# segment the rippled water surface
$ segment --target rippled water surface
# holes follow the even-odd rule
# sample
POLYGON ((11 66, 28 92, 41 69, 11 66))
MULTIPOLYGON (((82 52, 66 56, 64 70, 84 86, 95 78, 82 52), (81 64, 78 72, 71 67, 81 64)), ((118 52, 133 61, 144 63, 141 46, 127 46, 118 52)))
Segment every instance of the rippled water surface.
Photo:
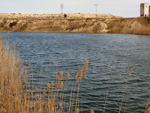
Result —
MULTIPOLYGON (((70 78, 72 82, 75 74, 81 69, 83 64, 87 59, 89 62, 89 69, 87 72, 87 80, 83 77, 80 89, 79 99, 80 103, 80 109, 83 113, 87 113, 90 109, 94 109, 96 113, 100 113, 104 110, 105 98, 107 94, 109 84, 112 77, 115 77, 110 86, 107 100, 106 113, 113 113, 118 112, 119 106, 120 105, 126 80, 126 74, 128 70, 128 65, 131 64, 132 66, 132 75, 128 78, 128 82, 126 86, 126 92, 123 99, 122 112, 124 112, 124 108, 126 109, 126 113, 142 113, 144 112, 147 101, 150 97, 150 40, 150 36, 129 35, 115 34, 85 34, 63 33, 3 33, 1 37, 10 37, 9 39, 10 43, 13 42, 17 43, 18 47, 18 51, 24 63, 27 64, 30 58, 33 66, 32 69, 33 76, 32 80, 33 84, 37 85, 41 85, 41 80, 44 88, 46 87, 46 83, 55 80, 55 72, 62 72, 66 75, 69 71, 71 78, 70 78), (40 69, 42 69, 42 73, 40 76, 40 69)), ((71 82, 69 82, 66 90, 68 98, 70 94, 71 82)))

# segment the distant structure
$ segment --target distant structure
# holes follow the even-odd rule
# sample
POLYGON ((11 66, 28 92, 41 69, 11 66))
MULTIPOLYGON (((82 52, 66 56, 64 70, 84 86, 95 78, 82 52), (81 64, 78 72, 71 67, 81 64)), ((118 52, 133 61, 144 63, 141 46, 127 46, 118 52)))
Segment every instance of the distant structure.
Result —
POLYGON ((140 16, 143 17, 149 17, 150 15, 150 7, 148 3, 141 3, 140 6, 140 16))
POLYGON ((63 14, 63 4, 61 4, 61 14, 63 14))
POLYGON ((97 15, 97 10, 98 4, 94 4, 96 8, 96 17, 97 15))

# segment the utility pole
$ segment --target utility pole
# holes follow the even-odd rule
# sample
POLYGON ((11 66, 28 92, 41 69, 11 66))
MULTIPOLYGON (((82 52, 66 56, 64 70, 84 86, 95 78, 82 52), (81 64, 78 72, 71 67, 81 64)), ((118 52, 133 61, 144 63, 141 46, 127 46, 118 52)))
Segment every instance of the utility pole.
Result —
POLYGON ((97 10, 98 4, 94 4, 96 8, 96 17, 97 15, 97 10))
POLYGON ((61 14, 63 14, 63 4, 61 4, 61 14))

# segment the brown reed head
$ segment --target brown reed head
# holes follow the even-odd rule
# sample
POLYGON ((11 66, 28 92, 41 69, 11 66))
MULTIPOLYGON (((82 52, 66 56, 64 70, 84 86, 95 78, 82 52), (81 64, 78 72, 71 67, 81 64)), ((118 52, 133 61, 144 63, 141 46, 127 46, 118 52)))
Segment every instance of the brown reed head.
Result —
POLYGON ((50 92, 50 85, 51 84, 47 83, 47 88, 49 94, 50 92))
POLYGON ((83 71, 82 70, 78 72, 77 77, 77 81, 79 81, 83 75, 83 71))
POLYGON ((30 74, 29 69, 27 72, 27 76, 31 75, 30 74))
POLYGON ((60 79, 60 81, 63 77, 63 72, 61 72, 59 77, 60 79))
POLYGON ((66 77, 66 81, 68 81, 69 77, 69 72, 66 77))
POLYGON ((90 113, 94 113, 94 110, 91 110, 90 113))
POLYGON ((128 76, 132 75, 131 74, 131 64, 129 64, 127 75, 128 76))
POLYGON ((79 113, 79 108, 75 108, 75 113, 79 113))
POLYGON ((147 108, 145 113, 150 113, 150 107, 147 108))
POLYGON ((63 87, 63 83, 62 81, 59 85, 59 88, 62 89, 63 87))
POLYGON ((83 72, 83 73, 87 73, 86 72, 88 69, 88 61, 86 61, 83 66, 82 68, 83 72))
POLYGON ((59 83, 60 79, 61 78, 56 78, 56 86, 57 88, 59 83))

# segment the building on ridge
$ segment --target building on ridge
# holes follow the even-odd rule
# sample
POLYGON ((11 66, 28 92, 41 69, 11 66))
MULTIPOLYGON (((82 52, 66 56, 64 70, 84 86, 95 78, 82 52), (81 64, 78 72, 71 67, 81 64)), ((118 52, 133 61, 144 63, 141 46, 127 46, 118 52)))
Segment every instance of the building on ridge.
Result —
POLYGON ((149 17, 150 15, 150 8, 149 3, 141 3, 140 6, 140 16, 149 17))

